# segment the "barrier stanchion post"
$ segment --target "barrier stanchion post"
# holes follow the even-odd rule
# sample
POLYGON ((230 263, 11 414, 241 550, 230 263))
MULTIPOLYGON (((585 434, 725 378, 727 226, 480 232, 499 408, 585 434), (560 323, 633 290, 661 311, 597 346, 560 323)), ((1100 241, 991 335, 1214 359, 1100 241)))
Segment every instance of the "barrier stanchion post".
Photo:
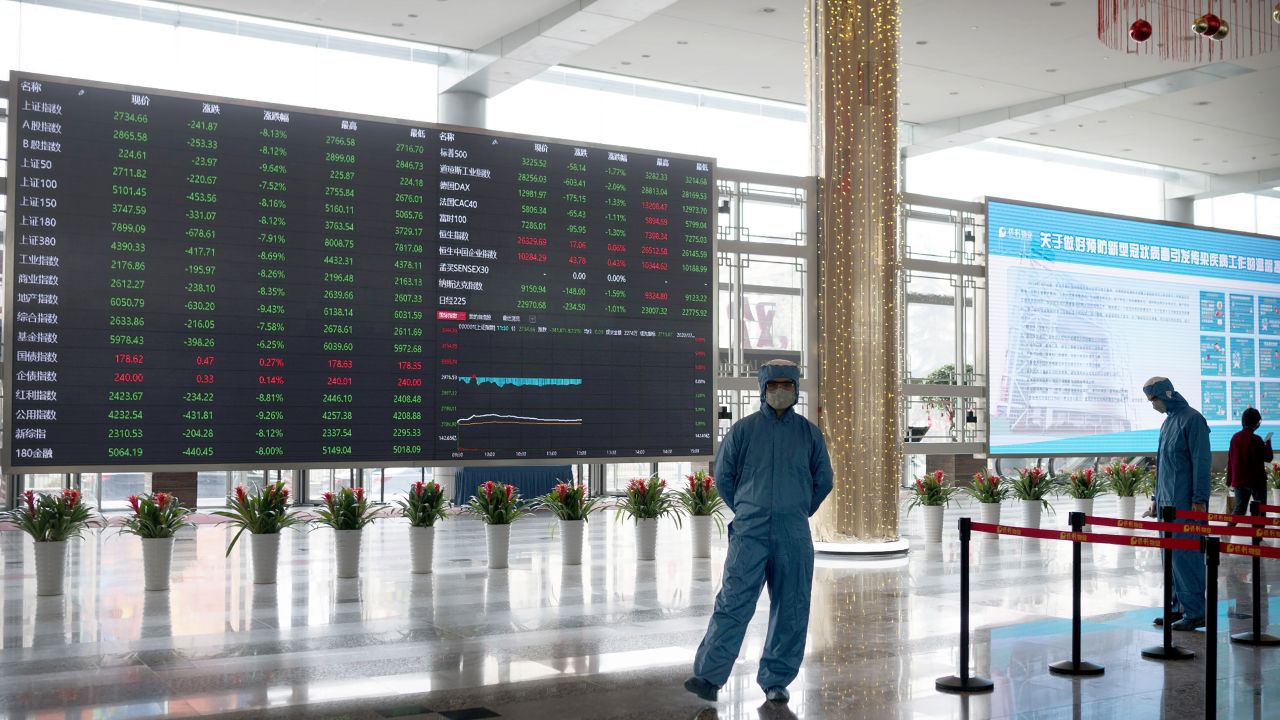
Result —
MULTIPOLYGON (((1179 646, 1173 645, 1172 638, 1173 569, 1173 550, 1166 548, 1162 550, 1163 568, 1163 617, 1162 621, 1163 639, 1162 645, 1145 648, 1141 650, 1142 657, 1159 660, 1187 660, 1194 657, 1194 653, 1179 646)), ((1173 506, 1161 507, 1161 521, 1174 523, 1176 510, 1173 506)))
POLYGON ((978 676, 970 676, 968 668, 969 658, 969 558, 971 527, 971 519, 963 516, 958 522, 960 541, 960 605, 960 648, 959 675, 938 678, 935 683, 936 689, 943 692, 956 693, 968 693, 989 692, 993 690, 995 684, 989 679, 978 676))
POLYGON ((1206 572, 1206 654, 1205 687, 1205 717, 1210 720, 1214 720, 1217 716, 1216 692, 1217 688, 1216 667, 1217 661, 1218 577, 1220 538, 1209 536, 1202 539, 1201 543, 1205 558, 1206 572))
MULTIPOLYGON (((1081 660, 1082 609, 1081 604, 1082 585, 1081 550, 1082 543, 1078 540, 1074 540, 1072 549, 1073 555, 1072 591, 1073 597, 1072 640, 1072 659, 1049 664, 1050 673, 1064 675, 1095 676, 1105 673, 1105 666, 1081 660)), ((1069 518, 1073 533, 1083 533, 1085 514, 1081 512, 1070 512, 1069 518)))
MULTIPOLYGON (((1280 637, 1263 632, 1262 625, 1263 610, 1261 592, 1261 558, 1254 555, 1251 559, 1252 601, 1252 631, 1234 634, 1230 636, 1230 642, 1238 644, 1260 646, 1273 646, 1280 645, 1280 637)), ((1254 515, 1261 515, 1259 501, 1254 501, 1251 508, 1254 515)), ((1254 545, 1260 544, 1261 538, 1254 538, 1254 545)))

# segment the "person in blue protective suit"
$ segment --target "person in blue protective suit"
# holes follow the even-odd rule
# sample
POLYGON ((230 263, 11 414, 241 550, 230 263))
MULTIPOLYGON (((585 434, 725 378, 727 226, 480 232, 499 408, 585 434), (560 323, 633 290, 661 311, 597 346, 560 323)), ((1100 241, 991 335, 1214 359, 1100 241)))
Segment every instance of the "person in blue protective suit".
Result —
MULTIPOLYGON (((1190 407, 1167 378, 1153 377, 1144 384, 1143 391, 1155 410, 1166 415, 1161 427, 1158 441, 1156 493, 1152 510, 1153 515, 1160 507, 1171 506, 1181 510, 1206 512, 1210 493, 1211 454, 1209 436, 1210 430, 1202 414, 1190 407)), ((1171 627, 1176 630, 1193 630, 1205 625, 1205 569, 1202 556, 1198 552, 1187 550, 1174 550, 1173 555, 1174 622, 1171 627)), ((1172 537, 1199 538, 1194 534, 1173 533, 1172 537)), ((1161 616, 1155 624, 1164 623, 1161 616)))
POLYGON ((769 587, 770 605, 768 631, 756 680, 770 701, 785 702, 790 698, 786 689, 798 673, 806 645, 814 556, 809 520, 832 489, 833 474, 822 430, 792 409, 797 399, 799 368, 788 360, 773 360, 759 368, 760 410, 734 424, 720 447, 715 466, 716 489, 735 516, 729 526, 729 544, 722 584, 706 634, 696 653, 693 676, 685 682, 685 689, 713 702, 731 673, 763 585, 769 587))

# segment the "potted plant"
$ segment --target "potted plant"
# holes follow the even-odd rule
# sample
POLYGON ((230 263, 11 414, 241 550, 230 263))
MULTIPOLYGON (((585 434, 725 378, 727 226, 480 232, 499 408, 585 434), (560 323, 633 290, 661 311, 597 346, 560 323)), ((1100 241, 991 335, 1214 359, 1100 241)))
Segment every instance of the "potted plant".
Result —
POLYGON ((1022 504, 1024 527, 1039 528, 1042 509, 1053 510, 1047 498, 1054 489, 1055 485, 1051 479, 1039 466, 1018 469, 1018 478, 1012 481, 1010 487, 1011 492, 1022 504))
POLYGON ((525 507, 517 488, 512 485, 488 481, 477 487, 477 493, 470 498, 465 511, 478 516, 486 525, 488 552, 488 567, 492 569, 508 568, 510 528, 511 523, 528 513, 529 509, 525 507))
POLYGON ((946 484, 944 470, 937 470, 932 473, 915 479, 911 496, 908 501, 908 513, 917 506, 922 507, 925 514, 925 530, 926 542, 941 542, 943 515, 944 508, 951 503, 951 498, 958 489, 946 484))
POLYGON ((1148 491, 1150 474, 1143 468, 1136 464, 1122 463, 1113 463, 1104 467, 1103 472, 1105 480, 1110 489, 1118 496, 1118 518, 1130 520, 1134 518, 1136 495, 1144 494, 1148 491))
POLYGON ((997 475, 978 472, 973 475, 972 485, 962 490, 975 499, 980 504, 981 522, 991 524, 999 524, 1001 503, 1009 495, 1009 485, 997 475))
POLYGON ((229 510, 213 513, 228 518, 228 524, 238 529, 226 550, 227 557, 245 530, 251 532, 251 549, 255 584, 275 584, 277 575, 280 532, 303 521, 300 514, 289 510, 289 490, 282 480, 263 486, 251 493, 243 486, 237 486, 233 494, 228 499, 229 510))
POLYGON ((1280 463, 1271 463, 1267 469, 1268 476, 1269 500, 1271 505, 1280 505, 1280 463))
POLYGON ((412 569, 413 574, 427 574, 432 572, 435 523, 447 517, 447 505, 442 488, 438 483, 418 481, 413 483, 406 498, 398 502, 402 515, 409 520, 410 528, 410 549, 412 569))
POLYGON ((666 491, 666 482, 655 474, 647 480, 638 478, 631 480, 622 499, 618 504, 616 517, 621 518, 625 513, 636 521, 637 559, 643 561, 656 559, 656 542, 658 521, 663 517, 673 517, 678 528, 681 524, 679 507, 671 494, 666 491))
POLYGON ((1107 483, 1101 479, 1096 477, 1093 468, 1086 468, 1069 474, 1065 489, 1067 493, 1074 501, 1074 511, 1083 513, 1087 516, 1092 515, 1095 498, 1104 493, 1107 488, 1107 483))
POLYGON ((186 518, 192 511, 183 507, 175 496, 162 492, 140 496, 134 495, 127 498, 133 513, 125 518, 121 531, 138 536, 142 543, 144 574, 144 591, 160 591, 169 589, 172 552, 175 533, 183 527, 195 527, 186 518))
MULTIPOLYGON (((1223 514, 1232 514, 1234 501, 1226 476, 1226 469, 1210 473, 1210 502, 1208 506, 1208 512, 1213 512, 1212 501, 1212 497, 1221 494, 1224 498, 1222 509, 1223 514)), ((1247 514, 1247 510, 1243 514, 1247 514)))
POLYGON ((549 509, 558 519, 562 544, 562 564, 567 565, 580 565, 582 561, 582 551, 585 525, 589 515, 603 499, 598 497, 587 498, 585 486, 578 483, 567 483, 561 482, 556 485, 553 490, 539 500, 539 506, 549 509))
POLYGON ((693 535, 693 543, 692 558, 710 558, 710 531, 713 520, 722 535, 724 531, 723 512, 725 505, 714 484, 714 478, 700 470, 687 477, 687 487, 677 493, 677 498, 689 518, 693 535))
POLYGON ((57 494, 38 494, 31 489, 22 493, 22 502, 16 509, 0 515, 4 519, 12 523, 32 537, 34 544, 38 596, 55 596, 63 594, 63 589, 68 539, 81 537, 84 529, 99 522, 90 508, 82 503, 82 495, 78 490, 66 489, 57 494))
POLYGON ((362 529, 375 520, 376 510, 369 503, 363 488, 342 487, 336 493, 326 492, 322 495, 323 505, 318 509, 316 523, 330 527, 335 531, 336 578, 354 578, 358 576, 362 529))

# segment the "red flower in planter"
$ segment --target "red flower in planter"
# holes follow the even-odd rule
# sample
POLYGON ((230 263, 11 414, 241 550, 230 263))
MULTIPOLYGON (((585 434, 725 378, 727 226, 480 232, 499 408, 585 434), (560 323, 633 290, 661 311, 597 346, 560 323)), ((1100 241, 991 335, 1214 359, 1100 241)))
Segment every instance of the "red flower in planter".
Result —
POLYGON ((26 490, 23 495, 29 511, 34 513, 35 509, 35 492, 32 490, 26 490))
POLYGON ((132 495, 128 497, 128 501, 133 511, 136 513, 140 512, 139 499, 136 495, 132 495))

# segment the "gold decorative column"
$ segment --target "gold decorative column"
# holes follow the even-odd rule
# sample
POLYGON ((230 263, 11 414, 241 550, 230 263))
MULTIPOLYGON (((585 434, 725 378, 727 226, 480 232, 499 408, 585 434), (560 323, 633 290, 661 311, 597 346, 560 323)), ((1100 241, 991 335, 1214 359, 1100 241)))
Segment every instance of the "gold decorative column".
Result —
POLYGON ((809 0, 809 89, 814 131, 819 243, 818 302, 821 425, 828 442, 835 473, 835 489, 815 521, 815 540, 821 542, 877 542, 898 540, 898 482, 901 465, 898 444, 898 274, 897 237, 899 0, 809 0))

